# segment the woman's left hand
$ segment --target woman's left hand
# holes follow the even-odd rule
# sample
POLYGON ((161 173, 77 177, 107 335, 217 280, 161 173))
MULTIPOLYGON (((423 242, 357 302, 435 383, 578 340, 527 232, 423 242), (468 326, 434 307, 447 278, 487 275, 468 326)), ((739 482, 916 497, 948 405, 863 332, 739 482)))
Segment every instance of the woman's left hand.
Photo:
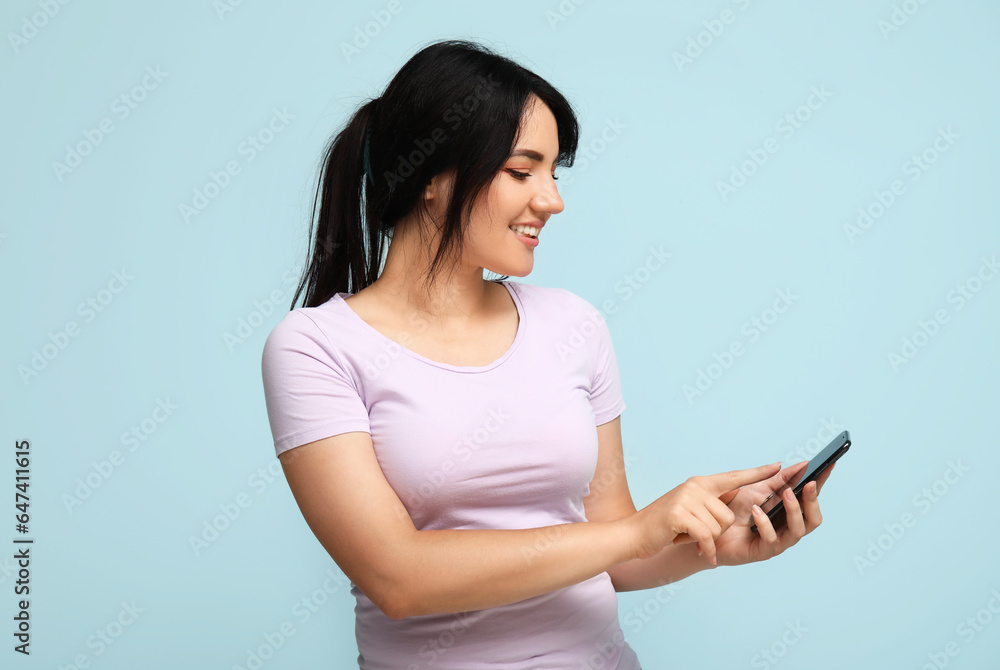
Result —
POLYGON ((767 516, 757 507, 773 492, 779 489, 808 465, 808 461, 804 461, 780 471, 772 477, 761 482, 743 487, 720 497, 735 514, 735 522, 715 540, 718 565, 737 565, 765 560, 781 553, 819 526, 822 520, 817 495, 835 467, 830 465, 816 480, 803 487, 801 505, 790 488, 785 491, 783 497, 786 519, 785 526, 776 532, 767 516), (755 522, 758 532, 752 532, 750 528, 755 522))

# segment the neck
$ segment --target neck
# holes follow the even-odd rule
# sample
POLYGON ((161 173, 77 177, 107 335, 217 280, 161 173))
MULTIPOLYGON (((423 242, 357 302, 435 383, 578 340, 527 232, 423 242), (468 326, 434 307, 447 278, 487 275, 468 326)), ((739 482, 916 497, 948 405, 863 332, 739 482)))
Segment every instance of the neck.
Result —
POLYGON ((461 264, 440 264, 434 285, 425 287, 431 263, 440 239, 440 232, 433 232, 426 226, 423 240, 417 227, 417 221, 401 220, 395 227, 382 272, 369 288, 394 309, 419 314, 428 320, 444 327, 458 327, 480 318, 488 311, 494 297, 489 282, 483 278, 483 268, 466 266, 461 264))

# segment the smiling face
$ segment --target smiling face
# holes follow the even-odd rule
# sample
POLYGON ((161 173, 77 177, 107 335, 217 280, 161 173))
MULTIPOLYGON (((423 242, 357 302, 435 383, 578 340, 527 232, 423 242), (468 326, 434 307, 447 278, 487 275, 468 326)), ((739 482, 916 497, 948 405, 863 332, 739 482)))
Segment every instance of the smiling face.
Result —
POLYGON ((563 211, 564 204, 557 190, 554 174, 559 147, 556 120, 549 108, 532 94, 522 121, 520 136, 513 151, 486 191, 473 205, 469 227, 464 243, 463 265, 470 268, 485 268, 498 275, 525 277, 533 269, 534 249, 547 234, 541 228, 552 215, 563 211), (538 236, 539 240, 533 240, 510 229, 520 224, 536 227, 527 233, 538 236))

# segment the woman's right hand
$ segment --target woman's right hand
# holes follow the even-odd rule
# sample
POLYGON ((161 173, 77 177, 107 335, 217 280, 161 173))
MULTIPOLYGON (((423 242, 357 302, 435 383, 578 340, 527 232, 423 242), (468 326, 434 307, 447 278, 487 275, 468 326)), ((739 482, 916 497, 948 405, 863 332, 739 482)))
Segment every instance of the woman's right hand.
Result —
POLYGON ((780 470, 780 462, 768 465, 705 476, 694 476, 627 518, 632 530, 632 557, 641 559, 651 557, 668 545, 697 541, 700 551, 712 565, 716 564, 715 538, 722 534, 735 520, 735 515, 727 505, 735 496, 741 486, 758 482, 773 476, 780 470))

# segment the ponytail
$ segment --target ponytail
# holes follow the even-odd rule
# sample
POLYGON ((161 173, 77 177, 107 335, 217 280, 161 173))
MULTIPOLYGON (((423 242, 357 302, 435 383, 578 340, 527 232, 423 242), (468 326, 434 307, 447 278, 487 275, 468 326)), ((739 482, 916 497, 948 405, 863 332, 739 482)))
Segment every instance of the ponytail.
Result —
POLYGON ((308 253, 309 262, 292 299, 291 310, 304 291, 303 307, 314 307, 322 304, 339 292, 356 293, 376 280, 383 251, 384 237, 379 227, 375 204, 368 198, 374 185, 366 175, 365 144, 378 100, 374 99, 362 106, 347 125, 328 145, 323 155, 322 168, 313 205, 309 229, 310 249, 308 253))

